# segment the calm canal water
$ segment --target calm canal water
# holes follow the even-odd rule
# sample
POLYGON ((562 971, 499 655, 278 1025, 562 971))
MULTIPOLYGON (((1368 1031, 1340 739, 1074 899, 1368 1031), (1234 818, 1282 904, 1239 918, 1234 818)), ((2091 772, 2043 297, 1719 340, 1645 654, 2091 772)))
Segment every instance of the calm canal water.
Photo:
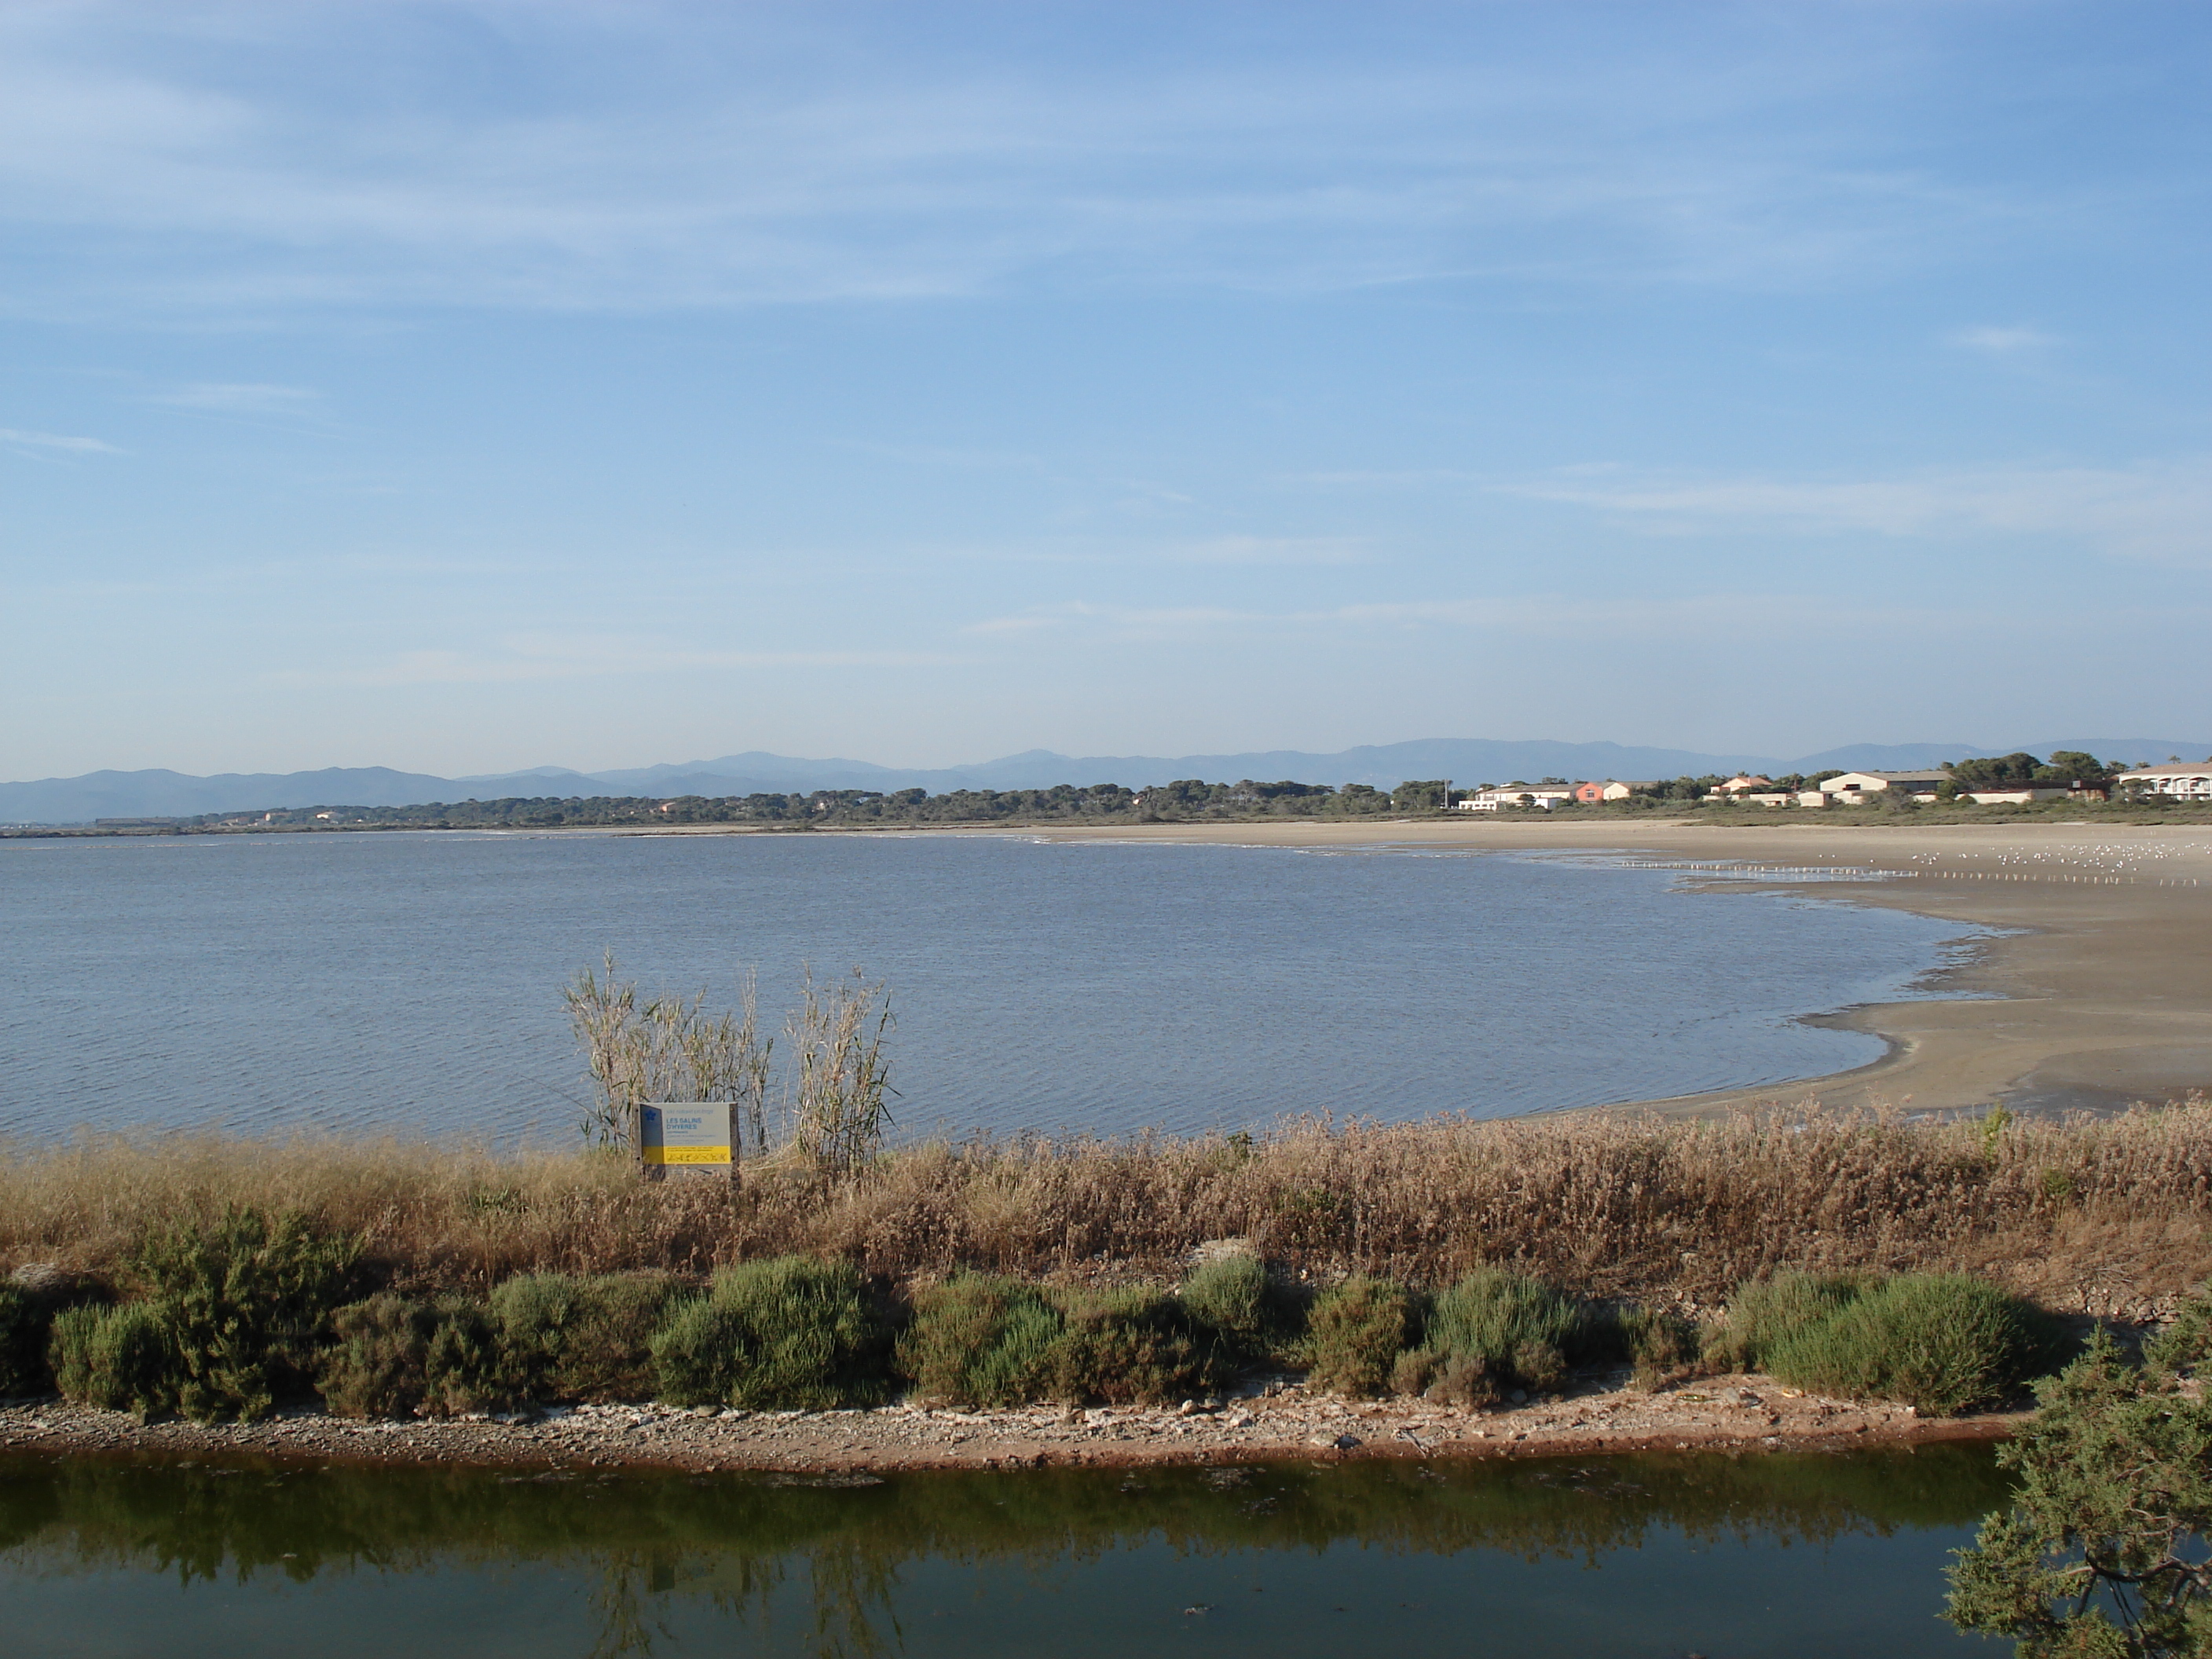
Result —
POLYGON ((726 1477, 537 1478, 476 1473, 131 1465, 0 1459, 0 1567, 11 1655, 227 1659, 258 1655, 560 1659, 588 1656, 1208 1656, 1208 1659, 1429 1652, 1521 1659, 1864 1659, 2002 1653, 1940 1622, 1944 1565, 2006 1491, 1984 1447, 1843 1455, 1683 1456, 1564 1462, 908 1476, 845 1488, 726 1477))
POLYGON ((861 964, 894 988, 898 1123, 906 1133, 1179 1131, 1264 1126, 1288 1115, 1496 1115, 1787 1082, 1875 1059, 1875 1039, 1800 1024, 1798 1016, 1901 995, 1967 929, 1900 913, 1760 894, 1682 891, 1669 873, 1595 860, 1389 850, 1344 854, 1229 847, 1042 843, 1017 838, 771 836, 667 838, 353 834, 0 843, 0 1134, 46 1136, 87 1126, 380 1130, 546 1139, 572 1133, 583 1083, 558 1002, 560 987, 610 949, 645 984, 731 999, 746 968, 759 969, 763 1008, 780 1014, 804 962, 832 974, 861 964))

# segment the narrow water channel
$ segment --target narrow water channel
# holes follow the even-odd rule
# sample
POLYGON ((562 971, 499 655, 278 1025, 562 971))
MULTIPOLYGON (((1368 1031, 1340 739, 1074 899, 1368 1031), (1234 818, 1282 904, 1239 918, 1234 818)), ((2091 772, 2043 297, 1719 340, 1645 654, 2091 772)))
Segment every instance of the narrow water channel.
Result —
POLYGON ((2000 1655, 1940 1622, 1943 1566, 2006 1490, 1984 1446, 1844 1455, 1676 1456, 1470 1464, 1297 1464, 1215 1469, 909 1475, 841 1485, 735 1475, 562 1477, 467 1471, 218 1466, 16 1456, 0 1461, 0 1616, 9 1655, 232 1659, 265 1654, 416 1659, 616 1656, 1269 1656, 1419 1654, 1643 1659, 2000 1655))

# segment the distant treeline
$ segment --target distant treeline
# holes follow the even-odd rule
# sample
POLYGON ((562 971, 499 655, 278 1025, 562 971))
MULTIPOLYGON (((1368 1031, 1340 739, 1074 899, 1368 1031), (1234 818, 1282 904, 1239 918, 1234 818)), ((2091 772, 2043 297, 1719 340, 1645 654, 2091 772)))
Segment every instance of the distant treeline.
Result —
MULTIPOLYGON (((382 807, 334 805, 210 814, 161 822, 181 830, 365 827, 446 828, 738 824, 852 826, 1015 821, 1185 821, 1260 817, 1363 817, 1441 807, 1443 786, 1440 781, 1413 782, 1389 792, 1358 783, 1335 787, 1290 781, 1220 783, 1184 780, 1135 791, 1114 784, 1005 791, 963 789, 934 795, 919 787, 888 793, 821 789, 807 793, 756 793, 741 797, 523 797, 382 807)), ((139 820, 131 827, 155 827, 155 821, 139 820)))
MULTIPOLYGON (((188 817, 99 818, 90 830, 32 830, 28 833, 179 833, 254 830, 544 828, 732 824, 789 828, 1053 822, 1180 823, 1273 818, 1352 818, 1446 811, 1476 793, 1441 780, 1408 780, 1387 791, 1358 782, 1332 786, 1246 780, 1230 784, 1185 779, 1133 790, 1115 784, 1015 790, 962 789, 933 795, 919 787, 891 792, 837 790, 719 797, 516 797, 387 806, 334 805, 211 813, 188 817)), ((1947 803, 1961 790, 2059 781, 2105 788, 2123 767, 2064 750, 2046 763, 2026 753, 1954 763, 1941 798, 1947 803)), ((1730 781, 1717 774, 1634 782, 1626 797, 1602 802, 1553 802, 1552 811, 1629 816, 1705 803, 1730 781)), ((1760 787, 1776 792, 1807 791, 1841 774, 1832 770, 1776 777, 1760 787)), ((1911 800, 1902 792, 1884 804, 1905 809, 1911 800)), ((1566 780, 1547 776, 1533 787, 1565 786, 1566 780)))

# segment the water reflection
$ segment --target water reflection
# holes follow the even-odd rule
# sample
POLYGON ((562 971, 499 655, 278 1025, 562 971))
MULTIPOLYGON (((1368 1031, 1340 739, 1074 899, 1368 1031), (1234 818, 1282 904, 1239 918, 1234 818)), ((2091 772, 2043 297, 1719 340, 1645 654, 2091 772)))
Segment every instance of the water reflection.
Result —
POLYGON ((908 1476, 856 1486, 740 1477, 501 1475, 482 1472, 204 1467, 20 1458, 0 1462, 0 1559, 18 1651, 253 1652, 264 1626, 322 1651, 643 1655, 705 1650, 820 1655, 1122 1651, 1143 1643, 1200 1642, 1212 1652, 1346 1652, 1384 1627, 1412 1640, 1487 1629, 1504 1652, 1681 1653, 1692 1638, 1707 1651, 1856 1652, 1880 1643, 1898 1655, 1970 1650, 1934 1622, 1944 1553, 2004 1492, 1984 1449, 1943 1448, 1849 1456, 1663 1457, 1456 1466, 1397 1464, 908 1476), (90 1641, 83 1620, 94 1607, 113 1641, 90 1641), (1856 1630, 1838 1628, 1838 1607, 1864 1614, 1856 1630))

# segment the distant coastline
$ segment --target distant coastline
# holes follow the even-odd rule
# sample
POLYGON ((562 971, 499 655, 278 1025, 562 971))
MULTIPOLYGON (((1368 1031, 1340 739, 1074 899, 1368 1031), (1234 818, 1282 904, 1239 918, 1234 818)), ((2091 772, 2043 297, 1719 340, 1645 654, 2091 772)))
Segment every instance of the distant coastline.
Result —
MULTIPOLYGON (((1794 759, 1595 742, 1428 738, 1321 753, 1288 750, 1164 757, 1133 755, 1074 757, 1041 749, 951 768, 897 768, 846 758, 805 758, 754 750, 681 763, 585 772, 552 766, 500 774, 445 777, 374 766, 201 776, 161 769, 97 770, 76 776, 0 781, 0 824, 76 824, 118 817, 171 818, 346 803, 370 808, 438 801, 530 799, 741 798, 761 793, 924 791, 932 794, 1053 790, 1056 786, 1115 784, 1137 791, 1165 779, 1266 779, 1390 790, 1404 779, 1667 778, 1748 772, 1771 775, 1921 767, 2008 751, 1967 743, 1855 744, 1794 759)), ((2150 760, 2172 753, 2192 758, 2212 750, 2212 740, 2104 737, 2041 739, 2008 746, 2042 755, 2066 750, 2150 760)))
MULTIPOLYGON (((0 839, 427 830, 662 830, 781 832, 984 827, 1004 829, 1291 823, 1463 823, 1469 815, 1446 805, 1457 792, 1444 779, 1402 782, 1389 791, 1357 783, 1337 787, 1283 781, 1208 782, 1193 778, 1133 790, 1113 784, 1016 790, 828 790, 722 797, 520 796, 383 806, 339 804, 164 816, 100 817, 88 823, 27 823, 0 827, 0 839)), ((2057 799, 1979 805, 1964 799, 1899 808, 1872 805, 1832 808, 1842 823, 1887 827, 1904 818, 1948 824, 2077 820, 2130 824, 2212 823, 2212 801, 2057 799)), ((1704 826, 1769 830, 1816 816, 1800 807, 1701 800, 1686 792, 1638 793, 1620 799, 1513 807, 1484 816, 1503 822, 1653 824, 1689 811, 1704 826)))

